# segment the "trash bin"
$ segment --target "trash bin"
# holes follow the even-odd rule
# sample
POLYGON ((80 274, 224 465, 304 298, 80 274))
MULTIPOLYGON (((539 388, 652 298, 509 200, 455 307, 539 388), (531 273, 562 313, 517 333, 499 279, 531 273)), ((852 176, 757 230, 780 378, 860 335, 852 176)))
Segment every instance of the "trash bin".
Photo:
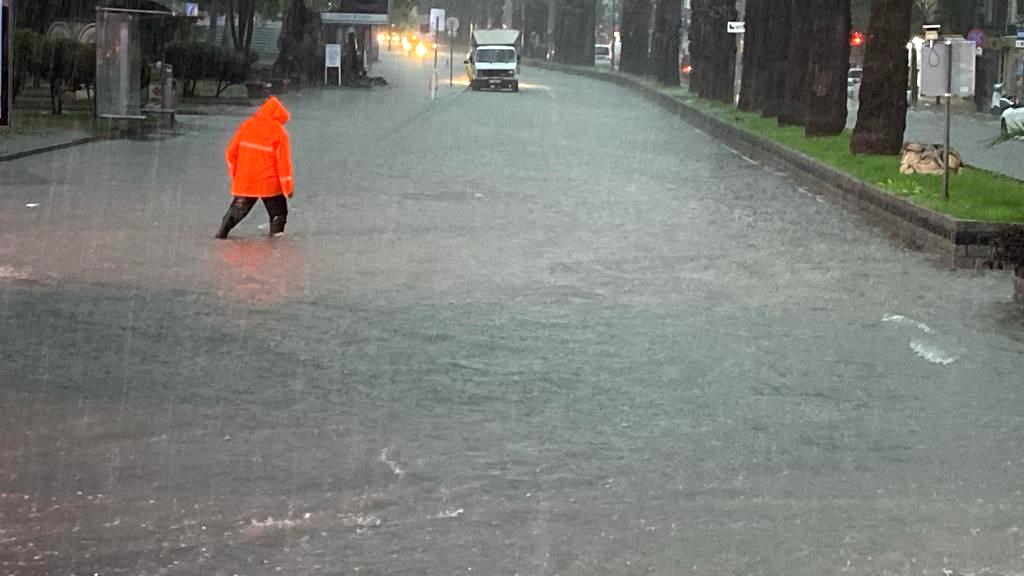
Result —
POLYGON ((157 77, 161 84, 161 107, 165 110, 174 110, 176 107, 176 95, 174 75, 173 70, 173 66, 165 63, 161 63, 160 67, 161 75, 157 77))
POLYGON ((158 62, 150 66, 149 94, 148 103, 149 107, 165 110, 174 110, 176 106, 176 83, 174 79, 173 66, 160 62, 158 62))

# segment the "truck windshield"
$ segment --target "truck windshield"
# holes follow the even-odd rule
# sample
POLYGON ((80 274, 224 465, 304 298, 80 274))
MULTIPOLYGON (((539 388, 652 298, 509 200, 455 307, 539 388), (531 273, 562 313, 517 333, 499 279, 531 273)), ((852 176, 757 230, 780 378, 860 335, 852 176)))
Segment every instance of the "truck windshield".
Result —
POLYGON ((512 63, 516 62, 516 54, 514 49, 479 49, 477 52, 477 63, 512 63))

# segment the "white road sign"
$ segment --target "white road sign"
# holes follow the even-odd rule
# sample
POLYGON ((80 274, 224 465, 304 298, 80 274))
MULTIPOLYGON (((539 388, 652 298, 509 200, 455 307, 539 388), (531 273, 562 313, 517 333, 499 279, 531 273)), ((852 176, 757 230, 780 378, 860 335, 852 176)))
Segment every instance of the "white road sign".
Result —
POLYGON ((445 32, 445 25, 446 11, 443 9, 432 8, 430 11, 430 33, 445 32))
POLYGON ((327 44, 325 47, 325 67, 332 68, 341 67, 341 44, 327 44))
POLYGON ((745 21, 731 21, 727 23, 727 29, 728 33, 733 34, 741 34, 745 33, 745 21))
POLYGON ((446 21, 446 27, 448 31, 454 33, 458 31, 460 24, 458 18, 454 17, 448 17, 446 21))

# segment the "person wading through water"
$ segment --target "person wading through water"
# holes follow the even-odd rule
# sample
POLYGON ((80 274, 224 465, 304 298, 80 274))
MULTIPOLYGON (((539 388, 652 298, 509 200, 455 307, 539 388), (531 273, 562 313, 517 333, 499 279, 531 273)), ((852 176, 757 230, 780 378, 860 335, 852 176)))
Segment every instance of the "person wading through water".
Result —
POLYGON ((225 156, 232 182, 231 191, 233 198, 215 238, 223 239, 251 210, 258 199, 262 199, 270 219, 270 234, 274 236, 283 234, 287 218, 288 209, 287 198, 292 198, 294 187, 289 137, 284 127, 290 118, 289 112, 276 97, 270 96, 254 115, 241 125, 226 149, 225 156))

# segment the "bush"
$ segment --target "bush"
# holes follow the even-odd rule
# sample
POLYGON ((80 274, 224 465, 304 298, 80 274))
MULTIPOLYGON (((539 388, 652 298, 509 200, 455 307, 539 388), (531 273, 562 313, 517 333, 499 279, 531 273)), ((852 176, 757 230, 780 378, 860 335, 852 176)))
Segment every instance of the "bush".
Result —
POLYGON ((175 77, 183 82, 183 93, 185 97, 193 97, 197 95, 197 85, 200 80, 209 80, 217 82, 216 96, 220 96, 231 85, 242 83, 248 79, 254 59, 251 55, 240 54, 231 49, 221 48, 203 42, 183 42, 170 44, 165 51, 166 60, 172 66, 175 77))
POLYGON ((256 54, 244 54, 229 50, 223 50, 220 56, 217 60, 217 65, 218 69, 216 78, 218 83, 216 95, 218 97, 229 87, 236 84, 244 83, 249 77, 252 66, 256 59, 256 54))
POLYGON ((97 52, 95 44, 85 43, 76 43, 74 58, 71 75, 69 79, 75 89, 84 88, 91 93, 95 85, 97 60, 97 52))
POLYGON ((165 50, 166 61, 173 67, 174 76, 182 82, 184 97, 195 97, 198 81, 215 78, 217 73, 216 68, 220 50, 212 45, 196 42, 187 42, 185 43, 171 43, 165 50))
POLYGON ((62 94, 84 88, 91 91, 95 80, 96 52, 95 45, 83 44, 71 39, 46 39, 40 44, 39 75, 45 77, 50 87, 51 105, 53 113, 61 113, 63 109, 62 94))
POLYGON ((29 78, 38 78, 40 74, 40 68, 42 36, 35 31, 24 29, 16 29, 13 39, 13 95, 15 99, 23 89, 29 78))

